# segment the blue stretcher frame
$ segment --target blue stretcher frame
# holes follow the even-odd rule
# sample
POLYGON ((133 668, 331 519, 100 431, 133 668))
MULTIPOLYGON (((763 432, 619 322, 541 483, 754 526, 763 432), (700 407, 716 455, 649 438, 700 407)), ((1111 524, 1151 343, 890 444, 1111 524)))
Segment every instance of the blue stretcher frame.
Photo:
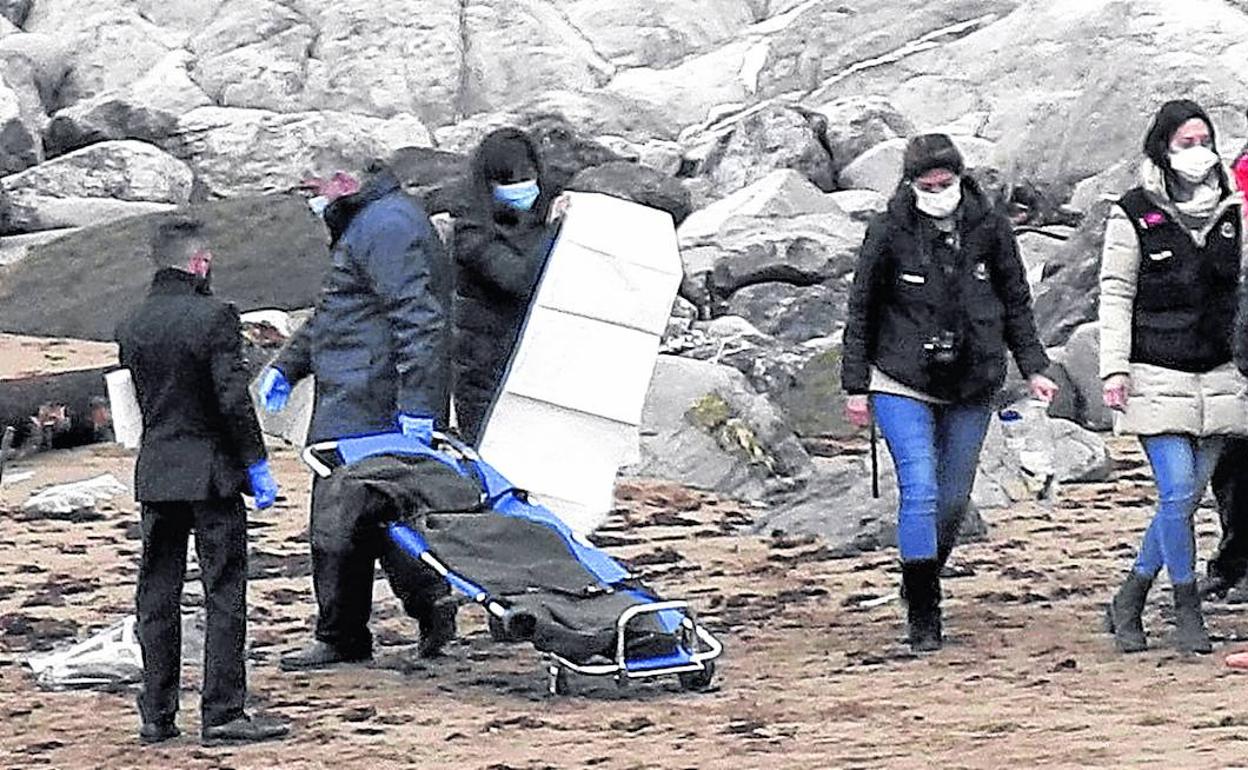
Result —
MULTIPOLYGON (((384 433, 318 443, 305 448, 302 459, 318 476, 327 477, 334 471, 321 455, 334 455, 346 466, 374 456, 391 455, 423 456, 441 462, 462 475, 475 475, 484 482, 486 507, 498 514, 520 518, 545 526, 558 533, 575 558, 598 579, 606 591, 625 590, 641 602, 625 610, 617 620, 617 646, 615 658, 611 663, 578 664, 554 653, 546 653, 549 694, 561 694, 568 671, 585 676, 611 676, 621 687, 630 680, 676 675, 702 675, 707 685, 714 671, 713 662, 723 654, 723 644, 697 621, 692 609, 685 600, 661 601, 647 593, 620 584, 632 576, 622 565, 573 533, 566 524, 546 508, 528 500, 526 495, 480 458, 473 449, 444 434, 434 434, 435 449, 400 433, 384 433), (628 658, 625 651, 626 631, 638 618, 655 615, 662 628, 681 637, 677 652, 652 658, 628 658)), ((419 532, 399 522, 387 525, 388 536, 408 554, 440 574, 453 589, 484 608, 492 616, 502 620, 508 610, 475 582, 448 569, 435 555, 419 532)))

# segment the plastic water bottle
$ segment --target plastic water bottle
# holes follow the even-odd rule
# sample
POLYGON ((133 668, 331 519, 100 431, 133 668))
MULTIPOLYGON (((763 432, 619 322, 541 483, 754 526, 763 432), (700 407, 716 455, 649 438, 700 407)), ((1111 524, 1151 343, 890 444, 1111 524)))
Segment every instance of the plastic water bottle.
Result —
POLYGON ((1038 500, 1049 504, 1055 499, 1057 491, 1057 477, 1054 459, 1055 441, 1045 405, 1038 401, 1029 401, 1022 409, 1011 407, 1003 409, 998 413, 1007 446, 1012 456, 1018 458, 1021 470, 1028 483, 1029 492, 1038 500))

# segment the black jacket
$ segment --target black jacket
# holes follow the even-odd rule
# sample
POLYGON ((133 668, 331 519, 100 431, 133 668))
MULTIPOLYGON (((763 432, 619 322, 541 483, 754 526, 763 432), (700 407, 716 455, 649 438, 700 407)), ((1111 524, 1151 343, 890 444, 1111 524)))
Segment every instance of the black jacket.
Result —
POLYGON ((1139 240, 1141 257, 1134 308, 1131 361, 1189 372, 1207 372, 1232 361, 1238 283, 1242 258, 1242 212, 1239 206, 1230 207, 1212 227, 1205 245, 1198 247, 1184 225, 1158 209, 1144 188, 1137 188, 1125 194, 1119 203, 1134 227, 1139 240))
POLYGON ((398 413, 432 417, 442 425, 448 420, 450 379, 449 346, 452 277, 445 251, 425 212, 402 191, 396 176, 382 171, 356 196, 336 202, 335 211, 343 216, 332 254, 332 267, 314 316, 275 364, 293 384, 314 372, 318 381, 310 442, 396 430, 398 413))
POLYGON ((850 299, 848 323, 844 333, 842 385, 849 394, 868 393, 872 365, 910 388, 959 403, 986 403, 1003 384, 1006 374, 1006 349, 1011 350, 1024 377, 1043 372, 1050 363, 1037 334, 1024 266, 1008 219, 993 209, 973 181, 963 180, 963 202, 958 214, 958 248, 953 253, 951 278, 946 281, 935 262, 937 232, 931 221, 917 212, 910 187, 901 187, 885 211, 871 222, 860 254, 850 299), (956 335, 957 361, 952 365, 935 364, 925 346, 944 330, 956 335))
POLYGON ((246 468, 266 457, 261 431, 248 391, 248 371, 242 353, 242 338, 238 313, 231 307, 198 291, 194 277, 173 268, 157 272, 147 300, 117 328, 121 365, 131 370, 143 419, 143 435, 136 468, 136 499, 142 502, 195 501, 228 498, 250 491, 246 468))
POLYGON ((529 304, 544 266, 552 240, 552 232, 537 213, 498 218, 488 223, 468 217, 456 224, 455 239, 456 292, 454 316, 454 393, 458 423, 464 439, 475 445, 504 376, 527 315, 529 304))

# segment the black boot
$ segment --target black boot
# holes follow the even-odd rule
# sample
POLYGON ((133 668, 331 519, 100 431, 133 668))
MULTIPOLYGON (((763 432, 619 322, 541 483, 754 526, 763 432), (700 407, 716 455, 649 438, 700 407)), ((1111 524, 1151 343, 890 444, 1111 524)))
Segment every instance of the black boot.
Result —
POLYGON ((935 559, 918 561, 902 562, 903 590, 906 599, 909 643, 913 652, 929 652, 941 649, 943 644, 941 608, 940 565, 935 559))
POLYGON ((205 747, 247 744, 284 738, 289 732, 289 725, 277 719, 244 715, 223 725, 207 726, 202 731, 201 742, 205 747))
POLYGON ((148 745, 158 744, 178 737, 182 734, 174 722, 152 722, 142 724, 139 735, 141 743, 148 745))
POLYGON ((1201 605, 1201 597, 1195 582, 1173 586, 1176 630, 1175 635, 1175 644, 1179 651, 1187 653, 1212 654, 1213 646, 1206 628, 1201 605))
POLYGON ((280 661, 280 668, 285 671, 297 671, 329 667, 340 664, 365 662, 372 659, 371 650, 344 650, 324 642, 317 640, 307 647, 297 652, 283 656, 280 661))
POLYGON ((1142 618, 1148 594, 1153 581, 1132 571, 1107 607, 1106 618, 1107 630, 1114 635, 1117 648, 1124 653, 1133 653, 1145 651, 1148 646, 1142 618))
POLYGON ((455 638, 457 633, 456 624, 457 605, 453 599, 446 598, 432 604, 417 620, 420 628, 419 655, 423 658, 433 658, 441 656, 443 647, 455 638))

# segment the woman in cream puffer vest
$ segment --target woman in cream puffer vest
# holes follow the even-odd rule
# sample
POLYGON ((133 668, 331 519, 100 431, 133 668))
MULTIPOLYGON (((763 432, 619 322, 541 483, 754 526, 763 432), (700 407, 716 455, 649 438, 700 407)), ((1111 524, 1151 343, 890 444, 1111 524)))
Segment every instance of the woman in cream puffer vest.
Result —
POLYGON ((1146 139, 1140 186, 1124 195, 1110 215, 1105 236, 1100 285, 1101 370, 1106 405, 1121 412, 1116 430, 1140 436, 1158 484, 1158 510, 1129 575, 1107 610, 1108 624, 1122 652, 1137 652, 1148 646, 1141 618, 1150 586, 1164 565, 1174 588, 1176 644, 1183 652, 1211 652, 1196 585, 1194 515, 1227 435, 1248 435, 1248 382, 1233 365, 1236 304, 1244 257, 1243 196, 1217 155, 1213 124, 1201 107, 1187 100, 1166 103, 1156 117, 1146 139))

